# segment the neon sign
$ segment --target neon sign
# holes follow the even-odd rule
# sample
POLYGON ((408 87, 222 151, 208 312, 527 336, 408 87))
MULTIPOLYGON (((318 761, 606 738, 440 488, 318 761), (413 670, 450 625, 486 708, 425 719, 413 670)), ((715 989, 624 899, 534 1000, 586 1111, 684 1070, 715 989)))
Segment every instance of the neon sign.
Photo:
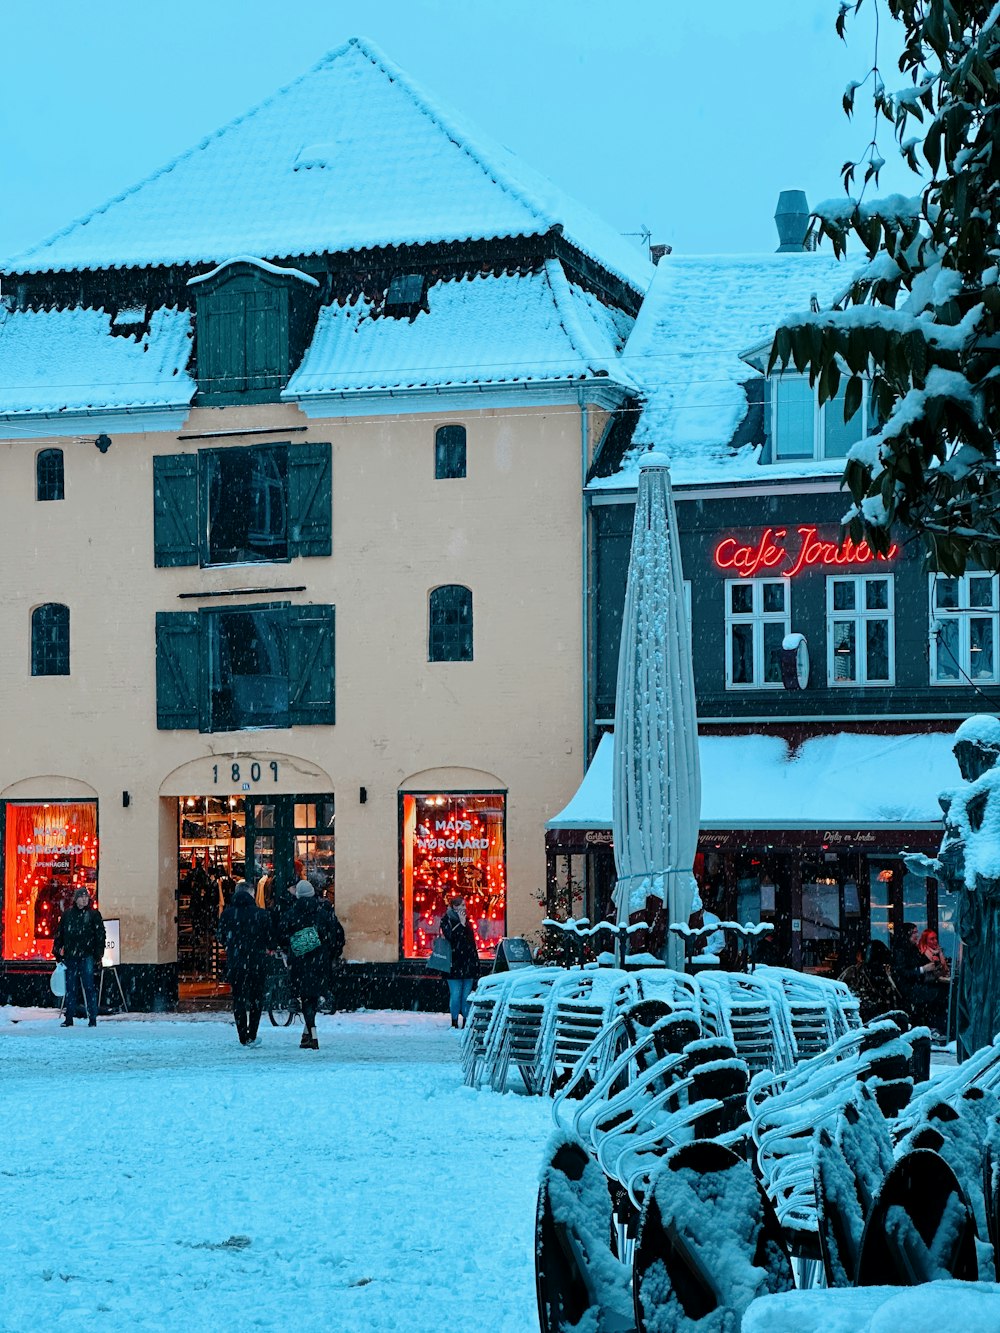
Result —
POLYGON ((857 566, 894 559, 899 547, 893 543, 885 555, 874 552, 866 541, 856 543, 848 536, 842 544, 821 538, 815 526, 806 525, 797 527, 801 545, 794 552, 783 544, 788 535, 786 528, 765 528, 756 544, 742 544, 734 537, 727 537, 716 545, 713 556, 716 567, 735 571, 741 578, 751 578, 759 574, 771 573, 791 578, 812 566, 831 567, 857 566))

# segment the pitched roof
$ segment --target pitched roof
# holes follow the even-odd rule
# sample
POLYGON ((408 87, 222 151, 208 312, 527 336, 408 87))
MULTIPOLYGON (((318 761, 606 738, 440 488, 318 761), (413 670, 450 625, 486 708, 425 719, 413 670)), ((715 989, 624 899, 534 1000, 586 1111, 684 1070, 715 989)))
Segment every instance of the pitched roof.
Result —
MULTIPOLYGON (((866 260, 852 257, 840 262, 827 252, 780 254, 664 257, 659 263, 623 355, 626 370, 642 385, 644 406, 633 437, 633 446, 617 476, 594 483, 595 488, 637 484, 637 457, 651 447, 671 458, 674 483, 763 478, 753 445, 734 453, 730 445, 749 405, 743 385, 762 378, 740 355, 769 338, 785 316, 808 309, 813 295, 826 308, 841 296, 866 260)), ((791 463, 767 465, 767 478, 812 472, 835 476, 842 471, 842 460, 797 460, 791 463)))
POLYGON ((427 307, 412 319, 378 316, 363 297, 345 305, 328 305, 321 310, 312 344, 281 397, 295 399, 327 394, 430 387, 552 382, 605 377, 629 387, 631 382, 617 361, 633 320, 570 283, 558 261, 548 261, 538 273, 483 275, 437 282, 427 292, 427 307))
POLYGON ((388 246, 540 235, 559 227, 572 245, 641 292, 653 273, 646 259, 615 231, 487 137, 467 129, 424 94, 372 44, 354 37, 297 79, 117 197, 7 262, 4 272, 35 272, 217 262, 246 253, 269 259, 388 246))
POLYGON ((188 405, 197 387, 185 370, 193 344, 190 312, 161 308, 153 312, 146 335, 112 335, 110 314, 104 310, 80 308, 48 311, 11 311, 0 304, 0 414, 88 412, 113 409, 188 405))

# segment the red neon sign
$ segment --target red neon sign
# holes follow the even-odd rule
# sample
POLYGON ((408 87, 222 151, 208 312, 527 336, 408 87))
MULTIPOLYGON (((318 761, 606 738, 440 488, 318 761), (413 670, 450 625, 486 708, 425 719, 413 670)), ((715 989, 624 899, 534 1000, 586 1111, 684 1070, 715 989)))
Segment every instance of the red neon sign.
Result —
POLYGON ((749 578, 766 573, 779 574, 790 578, 813 566, 830 567, 858 566, 893 559, 899 550, 894 543, 885 555, 874 552, 865 540, 855 544, 849 536, 841 546, 838 542, 819 538, 817 527, 806 525, 797 528, 801 543, 794 553, 782 544, 788 534, 785 528, 765 528, 756 544, 742 544, 734 537, 727 537, 717 544, 713 557, 717 568, 735 571, 739 577, 749 578))

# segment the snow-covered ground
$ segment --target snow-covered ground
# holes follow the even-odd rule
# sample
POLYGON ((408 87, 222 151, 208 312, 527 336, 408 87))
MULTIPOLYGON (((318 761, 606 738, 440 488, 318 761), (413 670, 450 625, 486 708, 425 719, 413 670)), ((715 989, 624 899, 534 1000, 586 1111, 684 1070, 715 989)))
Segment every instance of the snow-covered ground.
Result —
POLYGON ((500 1330, 523 1333, 536 1326, 533 1268, 533 1223, 538 1171, 551 1126, 548 1100, 471 1091, 462 1086, 458 1036, 440 1015, 376 1013, 320 1018, 320 1052, 299 1051, 299 1029, 262 1028, 263 1048, 241 1049, 231 1025, 216 1014, 182 1019, 132 1016, 62 1031, 51 1012, 0 1009, 0 1333, 58 1329, 229 1331, 250 1329, 365 1333, 369 1330, 500 1330))

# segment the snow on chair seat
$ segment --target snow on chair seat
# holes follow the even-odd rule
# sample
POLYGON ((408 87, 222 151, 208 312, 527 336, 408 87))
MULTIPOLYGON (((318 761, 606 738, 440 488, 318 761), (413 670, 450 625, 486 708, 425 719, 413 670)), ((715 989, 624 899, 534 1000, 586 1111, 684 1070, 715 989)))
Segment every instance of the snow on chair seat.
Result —
POLYGON ((751 1082, 747 1101, 759 1175, 783 1226, 797 1237, 798 1251, 819 1258, 815 1185, 812 1166, 812 1135, 817 1128, 833 1126, 856 1082, 869 1083, 877 1100, 897 1087, 909 1092, 908 1069, 913 1050, 894 1023, 885 1020, 841 1037, 828 1051, 781 1074, 765 1071, 756 1075, 751 1082))

